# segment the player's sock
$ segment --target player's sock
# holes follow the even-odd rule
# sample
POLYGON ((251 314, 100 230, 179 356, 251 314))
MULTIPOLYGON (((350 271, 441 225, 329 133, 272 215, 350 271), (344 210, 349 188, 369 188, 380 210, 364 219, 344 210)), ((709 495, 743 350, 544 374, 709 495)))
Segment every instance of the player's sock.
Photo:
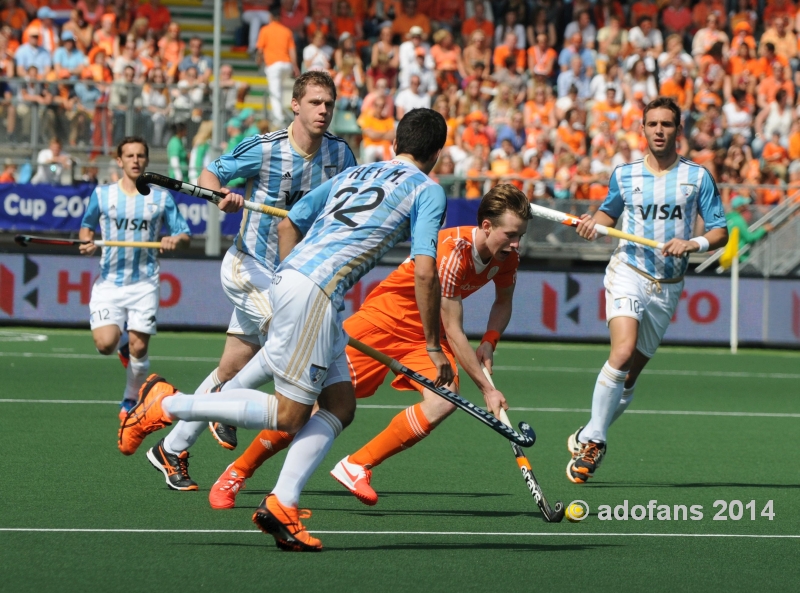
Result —
POLYGON ((613 415, 619 404, 627 372, 615 369, 606 362, 598 376, 593 395, 591 419, 578 436, 580 442, 587 443, 591 440, 605 443, 607 439, 607 431, 613 415))
POLYGON ((173 418, 188 421, 219 422, 248 429, 260 430, 264 429, 277 430, 278 400, 274 395, 248 389, 227 390, 223 396, 219 393, 197 394, 182 394, 178 397, 166 398, 162 404, 164 411, 173 418))
POLYGON ((218 368, 215 368, 204 380, 198 387, 194 393, 199 394, 210 392, 214 387, 218 386, 221 382, 218 378, 218 368))
POLYGON ((222 391, 227 391, 233 389, 256 389, 273 380, 273 373, 262 352, 264 351, 259 351, 236 375, 233 379, 229 381, 223 386, 222 391))
MULTIPOLYGON (((180 420, 165 438, 163 445, 165 450, 171 454, 178 455, 192 446, 207 427, 207 422, 202 421, 192 422, 188 422, 180 420)), ((204 394, 220 384, 217 373, 218 369, 214 369, 199 386, 194 394, 204 394)))
POLYGON ((287 447, 293 441, 293 436, 281 431, 262 430, 237 460, 233 464, 233 469, 237 471, 242 477, 250 478, 261 465, 270 458, 287 447))
POLYGON ((611 420, 612 425, 625 411, 630 405, 632 401, 636 383, 630 387, 623 388, 622 395, 611 420))
POLYGON ((272 492, 284 506, 298 506, 300 495, 307 481, 326 455, 335 439, 343 429, 341 422, 329 411, 320 408, 309 420, 306 424, 295 436, 294 442, 288 452, 276 485, 272 492))
POLYGON ((139 396, 139 391, 148 376, 150 365, 149 357, 146 353, 142 358, 137 358, 131 355, 129 364, 126 370, 127 378, 126 387, 124 395, 124 399, 137 401, 139 396))
POLYGON ((421 408, 421 403, 408 408, 393 418, 388 427, 353 455, 349 456, 349 461, 369 468, 374 467, 395 454, 416 444, 428 435, 432 428, 421 408))

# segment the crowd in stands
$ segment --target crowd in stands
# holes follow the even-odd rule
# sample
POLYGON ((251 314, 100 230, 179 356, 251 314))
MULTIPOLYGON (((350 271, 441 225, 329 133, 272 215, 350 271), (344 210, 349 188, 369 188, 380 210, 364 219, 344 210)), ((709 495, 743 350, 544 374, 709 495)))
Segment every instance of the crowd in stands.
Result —
MULTIPOLYGON (((442 179, 466 178, 465 197, 476 198, 499 178, 508 179, 534 197, 603 200, 614 166, 640 158, 645 147, 640 131, 644 106, 658 95, 673 97, 684 112, 679 152, 708 168, 719 183, 758 185, 761 189, 722 191, 726 203, 738 194, 765 205, 775 204, 786 194, 782 186, 800 186, 800 120, 798 107, 800 14, 792 0, 639 0, 631 3, 606 0, 244 0, 227 2, 226 13, 242 20, 238 36, 254 61, 262 65, 270 95, 271 127, 287 125, 290 113, 280 100, 285 81, 309 69, 330 71, 338 88, 337 111, 352 114, 360 129, 348 139, 359 144, 357 155, 365 163, 390 157, 396 122, 412 108, 429 107, 441 112, 448 124, 447 147, 433 174, 442 179)), ((7 136, 26 126, 34 103, 47 107, 41 125, 45 137, 60 137, 66 145, 111 146, 130 105, 140 109, 155 146, 167 144, 169 127, 183 126, 193 140, 209 115, 211 66, 198 37, 187 38, 159 0, 77 0, 3 0, 0 36, 0 69, 23 82, 3 84, 2 110, 7 136)), ((237 114, 236 106, 247 94, 247 85, 235 80, 232 66, 222 66, 227 139, 267 128, 237 114)), ((185 146, 178 167, 188 175, 191 147, 185 146)))

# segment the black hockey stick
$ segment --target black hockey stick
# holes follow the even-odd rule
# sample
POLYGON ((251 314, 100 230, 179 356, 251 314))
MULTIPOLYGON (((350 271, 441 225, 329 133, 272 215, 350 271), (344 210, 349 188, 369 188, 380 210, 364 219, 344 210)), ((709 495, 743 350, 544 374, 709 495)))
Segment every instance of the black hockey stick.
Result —
MULTIPOLYGON (((564 504, 560 501, 556 502, 555 507, 551 507, 544 495, 540 486, 533 473, 531 465, 521 448, 516 444, 512 442, 511 444, 516 460, 526 484, 530 492, 543 515, 546 522, 551 523, 557 523, 562 521, 564 517, 565 511, 564 504)), ((501 409, 500 414, 500 419, 506 426, 512 426, 506 412, 501 409)), ((487 369, 483 366, 483 371, 488 381, 494 386, 493 380, 487 369)))
MULTIPOLYGON (((151 191, 149 186, 154 185, 208 201, 217 204, 225 198, 225 194, 155 173, 149 172, 144 172, 137 178, 136 183, 137 190, 143 195, 148 195, 151 191)), ((285 217, 288 212, 284 210, 245 200, 243 207, 246 209, 277 217, 285 217)))

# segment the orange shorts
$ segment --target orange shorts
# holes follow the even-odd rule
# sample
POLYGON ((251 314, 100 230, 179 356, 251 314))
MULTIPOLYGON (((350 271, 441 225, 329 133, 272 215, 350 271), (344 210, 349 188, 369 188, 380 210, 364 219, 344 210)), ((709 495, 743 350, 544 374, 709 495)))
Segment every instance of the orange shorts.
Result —
MULTIPOLYGON (((408 368, 432 380, 436 379, 437 373, 436 369, 427 353, 425 341, 413 342, 400 341, 393 335, 371 323, 366 316, 356 313, 344 322, 343 327, 348 335, 378 350, 395 359, 408 368)), ((391 369, 349 346, 346 351, 351 378, 357 398, 367 398, 374 394, 382 384, 391 369)), ((392 387, 399 390, 417 390, 421 392, 425 388, 399 374, 392 382, 392 387)), ((457 373, 457 368, 454 356, 449 345, 443 341, 442 346, 444 353, 457 373)), ((458 376, 454 384, 458 387, 458 376)))

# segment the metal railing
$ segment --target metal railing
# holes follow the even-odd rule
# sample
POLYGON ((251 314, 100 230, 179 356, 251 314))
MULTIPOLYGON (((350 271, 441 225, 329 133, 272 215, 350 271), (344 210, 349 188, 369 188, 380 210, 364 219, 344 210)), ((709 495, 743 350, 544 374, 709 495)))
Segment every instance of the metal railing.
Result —
MULTIPOLYGON (((119 81, 104 83, 74 79, 47 81, 31 81, 21 78, 0 77, 0 84, 11 92, 0 98, 0 112, 6 125, 11 117, 14 121, 13 135, 8 133, 9 125, 0 126, 0 142, 8 149, 29 151, 34 162, 38 150, 47 146, 52 137, 58 138, 69 153, 110 154, 124 136, 142 135, 154 149, 163 148, 171 135, 170 127, 179 123, 185 124, 187 129, 186 142, 190 147, 201 122, 211 118, 211 93, 210 86, 183 87, 173 84, 142 84, 119 81), (22 100, 22 87, 30 88, 28 93, 42 98, 32 101, 22 100), (202 102, 190 99, 190 92, 195 92, 202 87, 202 102)), ((225 121, 235 115, 236 109, 224 108, 220 117, 225 121)), ((256 113, 256 118, 266 118, 266 112, 256 113)))

